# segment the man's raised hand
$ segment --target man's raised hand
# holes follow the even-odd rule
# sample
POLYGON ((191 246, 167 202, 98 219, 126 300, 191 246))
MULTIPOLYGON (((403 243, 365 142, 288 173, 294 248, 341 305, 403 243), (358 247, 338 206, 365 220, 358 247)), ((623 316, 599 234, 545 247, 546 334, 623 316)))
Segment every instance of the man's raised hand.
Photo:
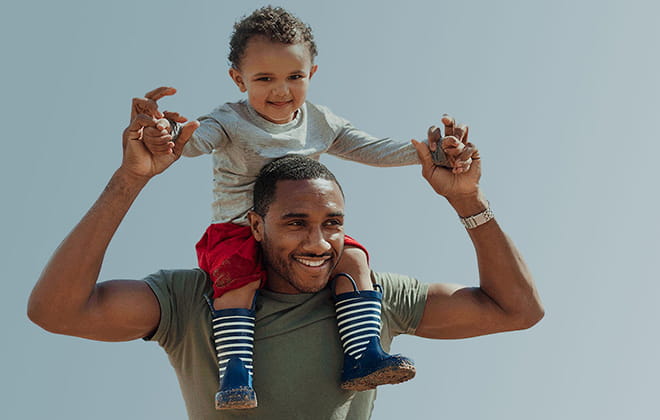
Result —
POLYGON ((167 155, 175 153, 175 144, 171 136, 172 130, 169 122, 185 123, 188 119, 175 112, 163 111, 162 113, 158 108, 158 100, 166 96, 170 96, 176 94, 176 89, 172 87, 159 87, 149 92, 142 98, 133 98, 131 110, 131 121, 139 114, 150 116, 157 121, 157 125, 153 126, 144 127, 143 131, 142 140, 144 144, 153 155, 167 155))
POLYGON ((456 125, 453 118, 445 114, 441 119, 445 128, 445 135, 443 136, 439 127, 432 126, 428 129, 427 136, 429 147, 435 164, 452 169, 453 173, 457 174, 468 171, 472 162, 468 154, 464 152, 466 144, 468 140, 468 127, 463 124, 456 125))
MULTIPOLYGON (((154 153, 149 150, 144 141, 145 132, 148 130, 159 130, 162 125, 162 121, 144 114, 136 114, 129 125, 124 131, 123 136, 123 144, 124 148, 123 155, 122 168, 131 174, 140 177, 150 178, 162 172, 179 158, 185 145, 199 125, 199 122, 195 121, 188 122, 182 127, 178 138, 176 144, 172 143, 173 145, 170 152, 166 153, 154 153)), ((177 117, 185 122, 185 118, 181 117, 177 115, 171 115, 177 117)))
MULTIPOLYGON (((412 141, 422 165, 422 174, 438 194, 442 195, 449 199, 462 196, 467 196, 478 193, 478 186, 481 173, 481 164, 477 148, 471 143, 467 141, 468 127, 464 125, 456 125, 454 119, 445 115, 442 120, 445 127, 445 135, 439 143, 454 165, 450 168, 443 167, 435 165, 431 153, 430 146, 412 139, 412 141)), ((429 135, 437 136, 438 130, 433 127, 429 131, 429 135)), ((434 139, 429 138, 429 144, 432 145, 434 139)))

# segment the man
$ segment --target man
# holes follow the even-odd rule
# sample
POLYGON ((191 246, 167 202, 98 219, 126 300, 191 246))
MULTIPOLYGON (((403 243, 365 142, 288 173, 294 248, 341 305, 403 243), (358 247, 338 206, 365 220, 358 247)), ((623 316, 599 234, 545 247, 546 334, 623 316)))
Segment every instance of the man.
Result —
MULTIPOLYGON (((259 373, 254 382, 259 394, 259 407, 252 410, 215 412, 211 403, 217 385, 215 352, 208 340, 211 333, 208 294, 212 287, 201 270, 160 271, 141 281, 111 281, 96 283, 107 246, 135 198, 152 177, 168 168, 180 155, 183 147, 198 124, 191 121, 182 128, 172 154, 152 155, 140 140, 144 130, 156 127, 159 122, 142 114, 136 115, 124 133, 124 153, 122 163, 97 201, 55 252, 30 296, 28 314, 35 323, 52 332, 105 341, 123 341, 141 338, 156 340, 166 350, 178 377, 190 419, 271 418, 347 418, 364 419, 370 417, 375 391, 355 392, 339 388, 342 353, 328 281, 332 268, 343 249, 344 198, 338 183, 327 169, 315 162, 297 159, 288 170, 286 160, 276 161, 272 178, 258 180, 264 187, 255 199, 255 211, 249 216, 252 232, 261 245, 269 281, 256 303, 257 312, 254 363, 259 373), (312 175, 290 175, 302 171, 312 175)), ((478 151, 467 139, 467 130, 448 117, 443 120, 447 137, 464 148, 462 155, 473 159, 471 169, 459 174, 434 166, 427 144, 415 142, 424 176, 437 193, 445 197, 464 221, 476 250, 480 276, 480 287, 470 288, 441 284, 423 284, 409 277, 373 273, 373 278, 383 289, 382 345, 388 349, 394 335, 405 333, 431 338, 461 338, 531 327, 543 317, 543 311, 532 280, 514 245, 497 225, 479 188, 480 164, 478 151)))

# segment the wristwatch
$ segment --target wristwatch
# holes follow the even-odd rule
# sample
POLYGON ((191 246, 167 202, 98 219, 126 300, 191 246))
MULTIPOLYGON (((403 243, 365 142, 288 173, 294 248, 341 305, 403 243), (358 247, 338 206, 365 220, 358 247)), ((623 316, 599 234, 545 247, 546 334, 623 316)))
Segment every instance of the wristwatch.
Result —
POLYGON ((494 214, 489 205, 484 211, 477 214, 471 216, 465 217, 460 217, 460 221, 466 229, 473 229, 484 224, 494 218, 494 214))

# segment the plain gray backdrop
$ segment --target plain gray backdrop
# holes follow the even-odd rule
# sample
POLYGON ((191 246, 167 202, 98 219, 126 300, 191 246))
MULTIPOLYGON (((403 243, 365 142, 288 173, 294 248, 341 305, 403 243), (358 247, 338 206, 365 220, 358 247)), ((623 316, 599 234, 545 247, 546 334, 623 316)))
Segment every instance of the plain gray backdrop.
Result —
MULTIPOLYGON (((445 112, 470 125, 470 139, 481 148, 484 167, 482 185, 501 225, 514 238, 533 272, 548 314, 532 330, 458 341, 434 341, 402 336, 393 348, 417 360, 418 375, 412 382, 380 388, 374 419, 653 419, 656 413, 660 353, 657 262, 660 257, 657 157, 660 150, 657 123, 660 106, 659 3, 652 1, 345 1, 280 1, 313 27, 319 49, 318 68, 308 96, 374 135, 421 139, 445 112)), ((30 323, 25 314, 28 294, 51 253, 97 197, 121 159, 120 133, 128 122, 130 99, 163 84, 179 88, 177 96, 162 101, 164 107, 194 118, 220 104, 243 97, 227 76, 227 45, 233 22, 266 3, 251 1, 45 1, 5 2, 0 15, 0 114, 3 118, 0 178, 2 184, 0 344, 0 417, 4 419, 182 419, 186 414, 176 379, 163 351, 154 342, 101 343, 50 334, 30 323)), ((385 169, 368 167, 328 157, 323 160, 337 174, 347 193, 347 231, 370 248, 374 269, 411 274, 426 282, 454 282, 472 285, 478 282, 472 246, 451 208, 422 181, 418 167, 385 169)), ((140 278, 160 268, 195 267, 194 244, 210 220, 211 168, 210 158, 183 159, 150 183, 131 210, 109 248, 100 278, 140 278)))

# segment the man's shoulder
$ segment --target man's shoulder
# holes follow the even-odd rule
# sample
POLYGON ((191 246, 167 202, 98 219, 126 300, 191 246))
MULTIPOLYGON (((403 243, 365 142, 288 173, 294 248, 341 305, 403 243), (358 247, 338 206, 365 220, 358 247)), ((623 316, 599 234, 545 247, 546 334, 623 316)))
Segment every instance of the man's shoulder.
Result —
POLYGON ((163 269, 149 275, 144 279, 154 291, 157 295, 161 294, 173 295, 177 296, 181 294, 205 294, 209 287, 208 275, 202 269, 163 269))
POLYGON ((407 287, 415 287, 423 284, 415 278, 408 275, 386 272, 380 272, 372 271, 371 274, 373 283, 380 285, 385 293, 387 289, 395 290, 407 287))
POLYGON ((418 280, 410 276, 391 273, 380 273, 372 272, 372 280, 382 287, 383 299, 383 316, 385 340, 387 342, 391 341, 392 337, 401 334, 414 334, 423 314, 426 303, 429 285, 418 280))

